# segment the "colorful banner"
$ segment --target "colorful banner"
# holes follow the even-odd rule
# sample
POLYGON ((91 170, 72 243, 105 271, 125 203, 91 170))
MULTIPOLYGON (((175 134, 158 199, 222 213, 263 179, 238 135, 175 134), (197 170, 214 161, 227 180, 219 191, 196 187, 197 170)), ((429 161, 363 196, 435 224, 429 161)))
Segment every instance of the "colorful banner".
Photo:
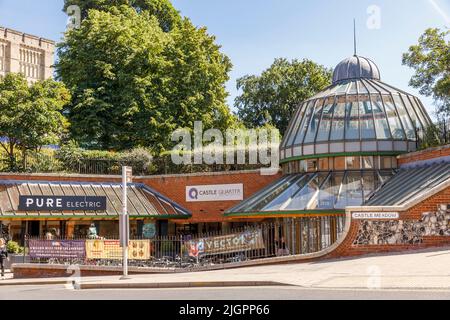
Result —
POLYGON ((71 259, 84 259, 86 255, 85 244, 83 240, 79 241, 75 240, 29 240, 29 254, 32 259, 37 258, 48 258, 71 259))
MULTIPOLYGON (((87 259, 107 259, 118 260, 122 259, 122 251, 119 240, 86 240, 86 255, 87 259)), ((130 260, 145 260, 150 259, 150 240, 129 240, 128 255, 130 260)))
POLYGON ((202 254, 206 255, 231 253, 236 252, 264 249, 265 247, 261 230, 256 230, 252 231, 248 231, 241 233, 215 237, 205 238, 188 242, 187 245, 189 255, 195 257, 202 254))

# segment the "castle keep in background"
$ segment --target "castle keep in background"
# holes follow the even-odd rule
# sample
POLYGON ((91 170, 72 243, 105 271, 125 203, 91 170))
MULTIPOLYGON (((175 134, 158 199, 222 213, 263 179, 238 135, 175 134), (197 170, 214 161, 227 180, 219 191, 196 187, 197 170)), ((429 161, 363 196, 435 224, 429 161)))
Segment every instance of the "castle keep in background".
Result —
POLYGON ((55 45, 54 41, 41 38, 10 29, 0 27, 0 76, 4 76, 8 73, 20 73, 24 74, 29 82, 34 82, 40 80, 44 80, 52 77, 53 73, 53 68, 55 45))

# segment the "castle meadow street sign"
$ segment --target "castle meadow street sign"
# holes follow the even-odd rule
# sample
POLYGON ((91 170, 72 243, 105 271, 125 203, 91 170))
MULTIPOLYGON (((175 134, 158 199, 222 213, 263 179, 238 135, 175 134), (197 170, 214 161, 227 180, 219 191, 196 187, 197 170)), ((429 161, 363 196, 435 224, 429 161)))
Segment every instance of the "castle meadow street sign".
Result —
POLYGON ((106 197, 92 196, 33 196, 21 195, 19 199, 19 211, 106 211, 107 208, 106 203, 106 197))
POLYGON ((352 218, 356 220, 364 220, 391 219, 399 219, 400 214, 398 213, 400 212, 353 212, 352 214, 352 218))

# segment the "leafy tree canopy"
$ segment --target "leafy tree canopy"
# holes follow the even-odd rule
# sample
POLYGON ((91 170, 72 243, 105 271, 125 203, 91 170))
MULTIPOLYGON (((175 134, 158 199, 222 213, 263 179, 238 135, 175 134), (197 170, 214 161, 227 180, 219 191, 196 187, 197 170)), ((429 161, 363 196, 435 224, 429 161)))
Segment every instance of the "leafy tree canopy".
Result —
POLYGON ((408 52, 403 55, 403 64, 415 69, 415 73, 410 82, 410 85, 416 88, 420 88, 420 93, 429 96, 433 97, 438 108, 438 113, 444 115, 450 116, 450 43, 449 39, 450 31, 441 31, 438 29, 427 29, 423 35, 419 38, 418 44, 410 47, 408 52))
POLYGON ((101 11, 109 11, 111 8, 126 5, 132 7, 138 12, 146 11, 151 15, 153 15, 157 18, 162 29, 167 32, 173 29, 175 25, 180 24, 182 19, 178 11, 173 6, 169 0, 65 0, 64 5, 64 12, 66 12, 68 7, 72 5, 75 5, 79 7, 81 11, 81 17, 84 21, 88 16, 89 10, 93 9, 101 11))
POLYGON ((276 59, 272 65, 259 76, 253 75, 247 75, 237 80, 237 88, 243 91, 235 100, 235 106, 238 110, 238 115, 247 127, 258 127, 266 123, 270 123, 280 130, 283 135, 298 104, 330 85, 331 81, 331 71, 324 67, 306 59, 302 61, 296 60, 289 61, 285 59, 276 59))
POLYGON ((70 94, 63 84, 52 80, 39 81, 29 86, 23 75, 10 73, 0 80, 0 136, 4 138, 0 143, 1 147, 5 150, 10 158, 10 164, 12 168, 16 166, 15 156, 16 148, 26 153, 26 150, 36 150, 45 145, 54 144, 58 144, 67 127, 67 121, 62 114, 63 107, 70 101, 70 94))
POLYGON ((220 52, 220 48, 204 28, 195 28, 188 19, 183 19, 179 25, 169 32, 163 32, 155 16, 145 11, 139 12, 127 6, 120 6, 107 11, 90 10, 87 18, 82 22, 81 27, 67 32, 64 42, 59 45, 59 60, 56 66, 57 75, 72 90, 73 98, 68 110, 72 136, 84 147, 120 150, 141 146, 154 148, 158 153, 171 147, 170 135, 175 130, 181 127, 193 128, 194 121, 203 121, 205 128, 215 127, 221 129, 233 123, 234 119, 225 103, 226 96, 225 85, 232 65, 228 58, 220 52))

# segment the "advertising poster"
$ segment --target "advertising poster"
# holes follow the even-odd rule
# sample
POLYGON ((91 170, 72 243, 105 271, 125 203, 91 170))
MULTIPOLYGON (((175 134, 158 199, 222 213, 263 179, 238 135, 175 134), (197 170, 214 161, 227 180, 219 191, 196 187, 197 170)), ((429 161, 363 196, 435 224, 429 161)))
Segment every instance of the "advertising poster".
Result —
MULTIPOLYGON (((86 240, 86 255, 87 259, 107 259, 118 260, 122 259, 122 251, 119 240, 86 240)), ((134 260, 145 260, 150 259, 150 240, 130 240, 128 249, 128 253, 129 259, 134 260)))
POLYGON ((156 224, 154 223, 148 223, 143 225, 142 231, 143 237, 146 239, 151 239, 155 238, 156 234, 156 224))
POLYGON ((240 233, 216 237, 205 238, 188 242, 188 251, 191 256, 202 255, 223 254, 253 250, 264 249, 265 247, 261 230, 253 230, 240 233))
POLYGON ((48 258, 71 259, 84 259, 86 255, 85 246, 84 241, 68 240, 56 241, 58 240, 29 240, 29 254, 31 258, 48 258))

